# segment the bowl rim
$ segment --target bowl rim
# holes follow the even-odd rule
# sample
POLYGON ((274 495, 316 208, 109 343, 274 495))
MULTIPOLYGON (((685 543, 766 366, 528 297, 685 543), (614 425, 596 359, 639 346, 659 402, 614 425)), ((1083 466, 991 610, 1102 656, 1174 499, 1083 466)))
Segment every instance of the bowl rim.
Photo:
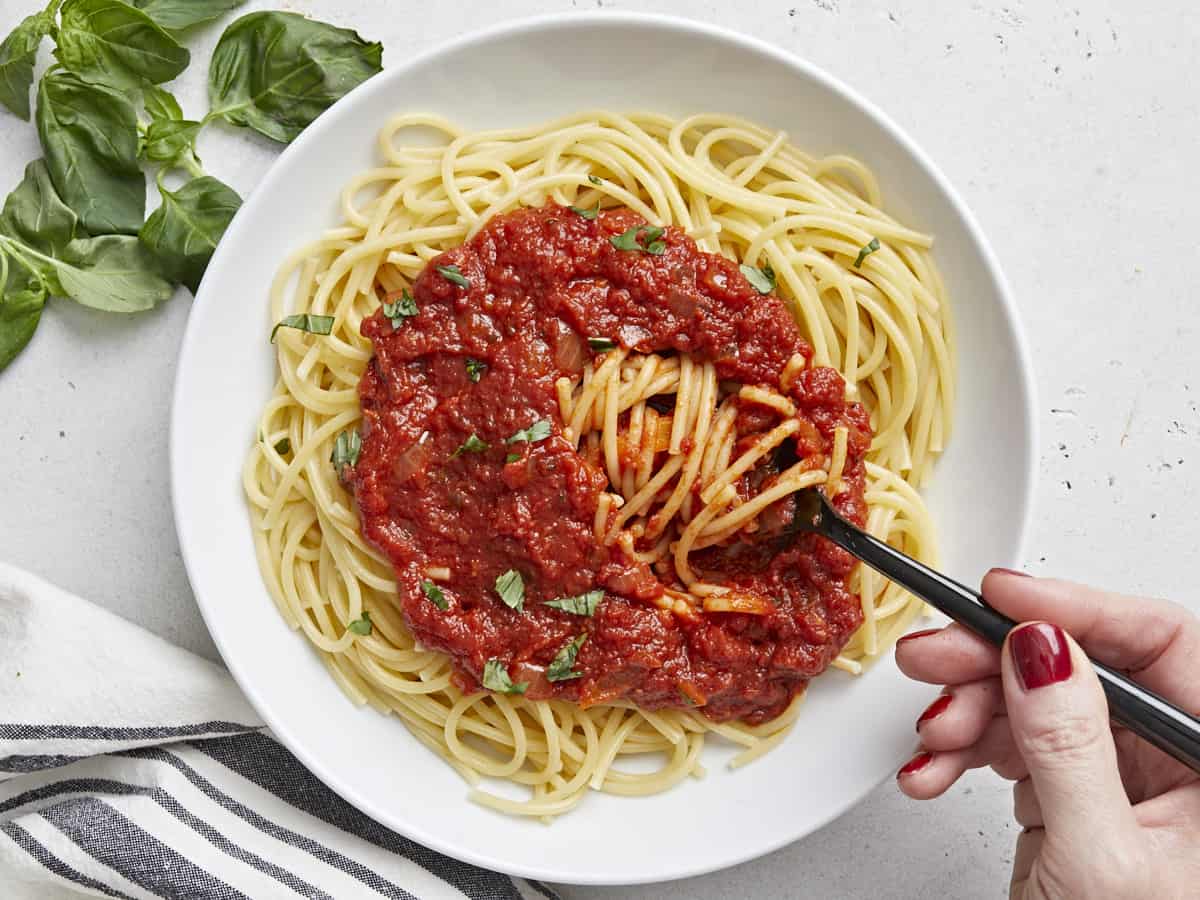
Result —
MULTIPOLYGON (((994 251, 963 198, 928 155, 901 127, 862 94, 810 61, 759 38, 719 25, 670 14, 605 10, 538 14, 504 21, 443 41, 358 85, 322 115, 354 105, 371 93, 388 90, 389 83, 443 55, 504 38, 598 25, 668 30, 716 40, 752 52, 815 82, 872 121, 893 139, 944 195, 979 253, 1001 301, 1001 313, 1014 344, 1019 378, 1026 401, 1023 410, 1027 437, 1024 496, 1020 497, 1023 515, 1015 533, 1018 559, 1025 555, 1032 524, 1037 480, 1038 429, 1036 391, 1029 341, 1022 327, 1012 293, 994 251)), ((801 836, 785 831, 778 838, 748 851, 727 856, 701 855, 694 864, 637 877, 615 879, 597 870, 565 878, 563 871, 541 866, 514 865, 464 844, 453 845, 411 822, 380 821, 384 825, 425 846, 458 860, 514 876, 565 883, 595 885, 646 884, 706 874, 756 859, 812 834, 847 812, 886 779, 886 774, 817 822, 801 836)), ((345 800, 374 819, 373 804, 331 770, 321 765, 262 697, 242 665, 230 656, 211 618, 210 607, 192 587, 204 623, 234 681, 275 737, 318 779, 345 800)), ((180 437, 186 364, 200 338, 192 326, 196 309, 207 300, 203 280, 193 302, 179 351, 171 403, 169 433, 170 492, 173 518, 189 586, 195 586, 200 566, 183 537, 192 531, 181 512, 182 484, 186 474, 180 437)), ((272 193, 287 160, 304 153, 321 130, 317 121, 280 152, 232 220, 208 267, 217 271, 238 241, 254 196, 272 193)))

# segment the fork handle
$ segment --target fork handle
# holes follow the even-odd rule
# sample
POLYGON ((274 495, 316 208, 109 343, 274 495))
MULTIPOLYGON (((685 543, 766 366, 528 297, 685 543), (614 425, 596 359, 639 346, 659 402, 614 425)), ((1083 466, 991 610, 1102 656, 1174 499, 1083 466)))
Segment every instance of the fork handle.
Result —
MULTIPOLYGON (((988 606, 979 593, 953 580, 861 530, 839 516, 825 504, 815 530, 883 575, 929 603, 943 613, 996 646, 1002 645, 1008 633, 1017 623, 988 606)), ((1119 672, 1088 657, 1106 693, 1111 719, 1195 771, 1200 772, 1200 721, 1160 696, 1146 689, 1119 672)))

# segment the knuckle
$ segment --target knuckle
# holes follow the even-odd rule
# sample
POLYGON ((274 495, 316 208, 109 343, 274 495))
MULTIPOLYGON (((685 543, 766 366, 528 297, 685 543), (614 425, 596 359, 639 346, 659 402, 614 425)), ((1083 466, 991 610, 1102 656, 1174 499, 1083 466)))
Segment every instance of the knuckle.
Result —
POLYGON ((1112 740, 1108 724, 1094 716, 1074 715, 1067 714, 1046 722, 1027 727, 1017 736, 1017 745, 1022 755, 1027 758, 1034 758, 1051 765, 1058 764, 1068 765, 1091 757, 1104 740, 1112 740))

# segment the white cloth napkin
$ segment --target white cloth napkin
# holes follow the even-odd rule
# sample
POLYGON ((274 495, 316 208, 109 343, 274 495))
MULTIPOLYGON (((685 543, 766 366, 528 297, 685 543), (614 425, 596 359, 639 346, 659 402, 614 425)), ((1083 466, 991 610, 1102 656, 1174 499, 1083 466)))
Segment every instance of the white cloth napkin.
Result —
POLYGON ((553 898, 557 895, 541 883, 515 879, 447 858, 379 825, 334 794, 269 735, 228 674, 220 668, 28 573, 0 563, 0 895, 9 900, 88 896, 124 898, 360 898, 553 898))

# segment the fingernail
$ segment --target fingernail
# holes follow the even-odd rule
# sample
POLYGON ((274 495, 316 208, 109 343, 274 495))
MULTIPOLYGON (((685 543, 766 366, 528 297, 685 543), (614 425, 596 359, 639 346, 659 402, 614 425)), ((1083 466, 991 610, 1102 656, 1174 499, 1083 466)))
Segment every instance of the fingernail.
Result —
POLYGON ((940 632, 943 629, 937 628, 930 628, 921 630, 903 635, 897 639, 897 644, 902 643, 940 632))
POLYGON ((1010 653, 1018 678, 1024 690, 1032 690, 1063 681, 1070 677, 1073 670, 1069 647, 1063 632, 1057 625, 1039 622, 1020 626, 1011 633, 1009 639, 1010 653))
POLYGON ((924 768, 930 763, 933 758, 933 753, 926 751, 922 751, 916 755, 899 770, 897 777, 901 777, 912 774, 924 768))
POLYGON ((924 712, 919 717, 916 724, 918 731, 922 724, 935 718, 942 714, 948 707, 952 700, 952 694, 947 693, 940 696, 928 706, 924 712))
POLYGON ((990 571, 990 573, 998 573, 1006 575, 1030 578, 1029 573, 1004 567, 993 567, 990 571))

